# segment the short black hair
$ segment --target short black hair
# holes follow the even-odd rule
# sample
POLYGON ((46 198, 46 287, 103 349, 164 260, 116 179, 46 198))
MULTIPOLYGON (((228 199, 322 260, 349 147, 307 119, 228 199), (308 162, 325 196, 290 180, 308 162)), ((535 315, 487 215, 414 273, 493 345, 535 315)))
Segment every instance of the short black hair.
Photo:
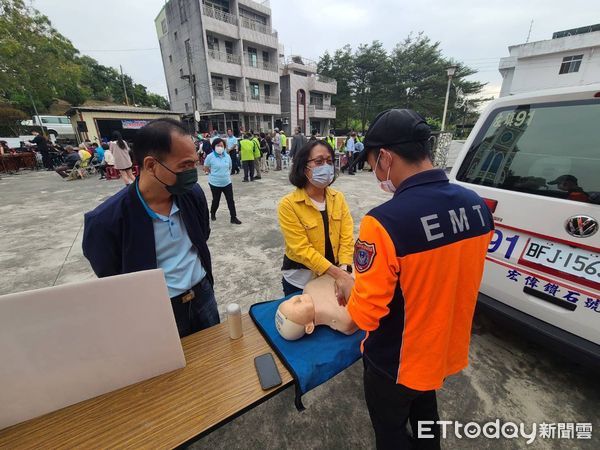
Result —
POLYGON ((145 157, 149 155, 160 157, 170 153, 172 140, 171 136, 174 132, 183 135, 187 135, 188 131, 181 122, 170 118, 159 118, 149 122, 136 133, 133 149, 135 159, 142 166, 145 157))
POLYGON ((218 144, 223 144, 224 147, 225 145, 225 143, 223 139, 221 138, 215 138, 211 144, 212 148, 215 149, 218 144))
POLYGON ((431 139, 426 141, 420 141, 402 144, 390 145, 379 147, 373 147, 368 151, 371 153, 377 158, 380 152, 381 147, 398 155, 409 163, 418 163, 427 159, 431 160, 432 141, 431 139))
POLYGON ((324 140, 312 140, 303 146, 294 156, 289 176, 290 183, 295 186, 301 189, 305 187, 308 182, 308 179, 304 173, 308 163, 312 149, 320 145, 325 146, 331 155, 333 161, 335 161, 335 153, 332 147, 324 140))

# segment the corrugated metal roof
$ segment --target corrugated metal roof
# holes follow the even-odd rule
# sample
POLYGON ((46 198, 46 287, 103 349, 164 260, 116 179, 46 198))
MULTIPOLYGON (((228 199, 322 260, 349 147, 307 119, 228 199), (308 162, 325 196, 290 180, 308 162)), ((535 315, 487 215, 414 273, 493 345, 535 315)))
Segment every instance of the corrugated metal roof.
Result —
POLYGON ((111 105, 109 106, 79 106, 70 108, 67 112, 67 115, 72 115, 72 113, 78 111, 86 112, 91 112, 95 111, 100 112, 109 112, 132 113, 147 113, 158 114, 179 115, 183 115, 183 112, 178 112, 160 109, 156 108, 144 107, 135 107, 123 105, 111 105))

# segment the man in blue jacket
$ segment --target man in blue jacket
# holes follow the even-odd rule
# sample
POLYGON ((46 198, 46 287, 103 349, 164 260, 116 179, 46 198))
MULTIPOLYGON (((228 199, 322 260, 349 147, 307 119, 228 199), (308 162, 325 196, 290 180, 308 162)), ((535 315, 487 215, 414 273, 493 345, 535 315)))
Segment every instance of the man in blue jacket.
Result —
POLYGON ((136 182, 125 188, 85 215, 85 223, 83 241, 83 252, 98 277, 103 277, 158 268, 163 269, 179 333, 181 337, 220 323, 214 292, 210 253, 206 243, 210 233, 208 209, 205 196, 197 181, 198 156, 192 139, 180 122, 170 119, 156 119, 138 131, 133 147, 135 158, 141 170, 136 182))

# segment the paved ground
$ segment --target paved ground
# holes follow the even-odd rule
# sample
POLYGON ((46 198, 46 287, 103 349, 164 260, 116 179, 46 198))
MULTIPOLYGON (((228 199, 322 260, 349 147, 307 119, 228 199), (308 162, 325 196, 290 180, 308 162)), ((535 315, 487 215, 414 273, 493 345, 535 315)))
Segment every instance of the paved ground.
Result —
MULTIPOLYGON (((510 330, 477 317, 471 348, 471 364, 463 373, 450 378, 438 396, 440 414, 443 420, 477 421, 481 423, 493 420, 524 422, 530 430, 530 423, 591 422, 594 428, 592 441, 538 440, 528 447, 524 440, 457 439, 453 436, 442 442, 443 448, 474 449, 551 448, 570 449, 600 449, 600 393, 598 375, 520 337, 510 330)), ((94 178, 67 183, 51 172, 25 172, 15 176, 3 176, 0 183, 0 295, 86 279, 94 276, 81 251, 83 214, 122 187, 119 181, 100 181, 94 178)), ((293 406, 293 389, 288 390, 233 421, 194 444, 196 449, 313 449, 367 449, 375 446, 362 391, 362 368, 357 364, 303 398, 307 410, 299 414, 293 406)), ((237 301, 245 310, 254 302, 281 297, 280 266, 283 253, 283 242, 276 223, 276 205, 280 197, 291 189, 284 174, 271 172, 258 182, 242 184, 239 176, 235 177, 234 188, 241 226, 230 225, 224 198, 209 243, 213 257, 217 298, 221 315, 227 302, 237 301)), ((358 221, 369 209, 388 197, 379 190, 372 174, 363 172, 355 177, 343 176, 334 185, 346 195, 358 229, 358 221)), ((210 199, 205 176, 201 176, 200 183, 210 199)))

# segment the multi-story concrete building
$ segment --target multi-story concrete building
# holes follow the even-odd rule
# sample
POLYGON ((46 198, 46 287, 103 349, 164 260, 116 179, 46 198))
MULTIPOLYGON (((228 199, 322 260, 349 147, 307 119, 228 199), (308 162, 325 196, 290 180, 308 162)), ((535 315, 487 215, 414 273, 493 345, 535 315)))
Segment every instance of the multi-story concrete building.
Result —
POLYGON ((314 131, 321 135, 328 133, 331 126, 331 121, 336 118, 336 110, 331 101, 332 97, 337 91, 337 81, 317 73, 317 64, 313 61, 308 60, 299 56, 292 56, 282 63, 280 82, 281 86, 281 99, 282 121, 277 123, 290 135, 296 127, 300 127, 304 133, 309 134, 314 131))
POLYGON ((155 20, 168 90, 171 109, 193 114, 196 109, 203 118, 204 128, 224 131, 227 127, 268 130, 274 128, 275 119, 280 116, 279 46, 277 32, 271 28, 271 12, 268 1, 260 2, 249 0, 168 0, 155 20))
POLYGON ((600 82, 600 24, 554 33, 552 39, 522 44, 509 47, 510 56, 500 59, 499 70, 503 78, 500 96, 528 92, 537 90, 582 85, 600 82))

